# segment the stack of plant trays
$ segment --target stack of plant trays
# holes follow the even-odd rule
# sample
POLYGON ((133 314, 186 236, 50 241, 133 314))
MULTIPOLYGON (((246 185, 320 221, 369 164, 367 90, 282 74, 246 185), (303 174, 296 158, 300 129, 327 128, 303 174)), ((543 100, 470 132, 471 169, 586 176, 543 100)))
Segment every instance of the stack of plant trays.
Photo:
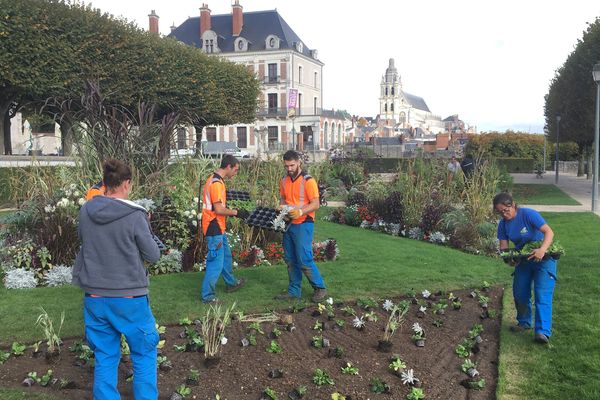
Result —
POLYGON ((249 192, 233 190, 227 190, 226 192, 226 196, 227 200, 233 200, 248 201, 250 200, 250 196, 249 192))

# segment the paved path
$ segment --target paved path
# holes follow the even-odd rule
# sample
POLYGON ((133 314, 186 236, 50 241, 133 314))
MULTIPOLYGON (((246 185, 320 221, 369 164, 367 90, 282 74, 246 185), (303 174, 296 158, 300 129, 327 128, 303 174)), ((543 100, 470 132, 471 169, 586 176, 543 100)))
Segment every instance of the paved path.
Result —
MULTIPOLYGON (((578 206, 556 205, 526 205, 539 211, 576 212, 591 212, 592 184, 592 180, 585 177, 577 177, 576 174, 564 173, 560 173, 557 186, 564 192, 577 201, 582 204, 578 206)), ((537 178, 535 174, 511 174, 515 183, 534 184, 555 184, 555 176, 552 171, 547 171, 543 178, 537 178)), ((595 213, 600 216, 600 211, 595 213)))

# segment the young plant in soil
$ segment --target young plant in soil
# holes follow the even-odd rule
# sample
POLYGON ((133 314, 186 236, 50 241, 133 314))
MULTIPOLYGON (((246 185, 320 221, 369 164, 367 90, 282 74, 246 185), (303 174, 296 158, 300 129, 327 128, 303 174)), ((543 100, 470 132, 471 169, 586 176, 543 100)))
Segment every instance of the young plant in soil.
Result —
POLYGON ((9 352, 5 352, 0 350, 0 365, 4 364, 9 358, 10 357, 10 353, 9 352))
POLYGON ((180 400, 184 399, 189 395, 191 394, 191 389, 184 384, 181 384, 181 385, 177 387, 176 392, 171 395, 170 400, 180 400))
POLYGON ((313 384, 314 382, 317 386, 330 385, 334 385, 334 381, 333 380, 326 371, 316 368, 313 374, 313 384))
POLYGON ((273 339, 270 343, 270 344, 266 349, 266 351, 270 353, 277 354, 282 352, 282 349, 280 345, 274 340, 273 339))
POLYGON ((313 330, 318 330, 316 331, 322 332, 323 330, 323 323, 321 321, 317 320, 314 325, 313 328, 313 330))
POLYGON ((334 330, 341 330, 345 326, 345 322, 344 320, 336 319, 334 323, 334 330))
POLYGON ((347 398, 346 396, 338 392, 334 392, 333 394, 332 392, 331 399, 334 400, 346 400, 347 398))
POLYGON ((340 310, 344 312, 346 316, 351 316, 356 317, 357 315, 356 311, 350 306, 345 306, 340 310))
POLYGON ((201 328, 203 343, 204 341, 205 365, 209 367, 216 365, 220 360, 219 354, 225 329, 231 320, 230 315, 236 305, 235 303, 230 307, 223 310, 219 304, 215 307, 211 306, 206 312, 202 320, 201 328))
POLYGON ((303 385, 300 385, 288 393, 288 397, 292 400, 297 400, 304 397, 307 392, 307 387, 303 385))
POLYGON ((40 307, 41 312, 36 321, 36 325, 41 328, 45 338, 46 339, 47 349, 45 356, 47 362, 52 363, 56 362, 60 356, 60 345, 61 343, 60 334, 64 321, 65 315, 64 310, 61 314, 60 324, 57 331, 54 327, 54 323, 43 307, 40 307))
POLYGON ((454 298, 456 299, 452 300, 452 306, 454 310, 460 310, 462 307, 462 302, 460 298, 454 298))
POLYGON ((269 336, 274 339, 278 338, 282 333, 280 329, 276 327, 274 327, 269 336))
POLYGON ((465 359, 465 360, 461 366, 461 371, 466 374, 471 378, 473 378, 478 375, 479 375, 479 373, 476 368, 476 363, 475 363, 469 359, 465 359))
POLYGON ((18 343, 19 342, 13 342, 11 347, 11 351, 12 355, 17 357, 23 355, 27 347, 26 345, 18 343))
POLYGON ((260 399, 263 400, 278 400, 278 398, 277 394, 274 390, 269 387, 268 387, 264 389, 262 398, 260 399))
POLYGON ((371 310, 376 309, 378 304, 376 300, 372 298, 359 298, 357 301, 357 306, 365 310, 371 310))
POLYGON ((448 305, 446 300, 440 300, 440 301, 434 304, 432 310, 433 308, 433 313, 437 315, 444 315, 445 313, 445 309, 446 309, 448 305))
POLYGON ((371 391, 374 393, 390 393, 391 389, 389 385, 384 381, 380 378, 376 377, 372 377, 370 381, 371 391))
POLYGON ((184 326, 188 326, 192 324, 192 320, 191 319, 187 317, 184 317, 179 320, 179 325, 184 326))
POLYGON ((491 286, 492 285, 488 282, 484 280, 482 284, 481 290, 484 292, 488 292, 491 286))
POLYGON ((472 379, 466 379, 460 382, 460 384, 464 387, 468 389, 479 390, 483 390, 481 389, 485 388, 486 383, 484 378, 478 380, 472 379))
POLYGON ((462 344, 457 345, 455 349, 455 353, 461 358, 469 358, 471 355, 472 342, 468 339, 462 339, 464 340, 460 343, 462 344))
POLYGON ((406 364, 400 357, 401 356, 395 355, 392 359, 391 363, 389 364, 389 368, 395 375, 400 376, 402 372, 406 369, 407 365, 406 364))
POLYGON ((345 350, 341 347, 336 347, 334 348, 330 348, 328 354, 329 357, 333 357, 341 359, 345 354, 345 350))
POLYGON ((480 324, 474 324, 472 328, 470 329, 468 333, 468 337, 473 340, 477 343, 481 343, 482 340, 480 336, 484 329, 482 325, 480 324))
POLYGON ((359 370, 358 368, 353 366, 349 361, 344 368, 343 366, 341 369, 342 374, 351 375, 357 375, 359 374, 359 370))
POLYGON ((320 336, 314 336, 311 341, 311 345, 316 348, 323 348, 324 346, 324 339, 322 335, 318 335, 320 336))
POLYGON ((44 387, 48 386, 52 380, 53 378, 53 373, 52 369, 49 369, 39 380, 39 384, 44 387))
POLYGON ((171 362, 166 356, 162 355, 158 355, 157 358, 157 363, 160 370, 166 372, 172 370, 173 366, 171 362))
POLYGON ((262 330, 261 323, 256 321, 254 322, 252 322, 248 327, 248 328, 251 332, 253 331, 260 334, 264 335, 264 331, 262 330))
POLYGON ((419 379, 414 375, 414 370, 412 369, 407 369, 409 370, 402 371, 400 376, 403 384, 413 386, 418 384, 419 383, 419 379))
POLYGON ((403 308, 399 305, 397 306, 393 306, 387 321, 382 338, 378 343, 378 350, 385 352, 389 352, 392 346, 391 337, 393 336, 397 329, 401 328, 405 320, 405 317, 409 308, 406 304, 403 308))
POLYGON ((368 311, 370 312, 366 312, 364 316, 367 321, 372 322, 377 322, 378 320, 378 315, 374 312, 376 311, 368 311))
POLYGON ((362 331, 365 327, 366 323, 364 319, 364 316, 358 317, 358 316, 354 318, 352 322, 354 328, 355 327, 357 330, 362 331))
POLYGON ((421 400, 425 398, 425 395, 423 390, 424 389, 412 387, 414 388, 411 388, 411 391, 406 397, 407 400, 421 400))
POLYGON ((479 300, 478 298, 479 304, 483 309, 487 309, 488 308, 488 304, 490 300, 491 299, 487 296, 479 295, 479 300))
POLYGON ((444 322, 444 321, 440 319, 436 319, 432 321, 432 325, 433 325, 438 328, 442 326, 443 326, 444 322))
POLYGON ((412 337, 411 338, 414 342, 417 347, 424 347, 426 338, 425 337, 425 333, 423 329, 420 325, 419 323, 414 323, 412 327, 413 333, 412 337))
POLYGON ((186 385, 191 386, 198 386, 199 382, 200 375, 199 370, 193 369, 191 369, 186 379, 186 385))

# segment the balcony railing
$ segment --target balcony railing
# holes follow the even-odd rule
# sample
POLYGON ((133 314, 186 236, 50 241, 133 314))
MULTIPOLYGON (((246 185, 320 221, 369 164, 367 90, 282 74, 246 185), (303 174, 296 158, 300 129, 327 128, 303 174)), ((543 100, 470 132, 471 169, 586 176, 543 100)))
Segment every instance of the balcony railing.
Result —
POLYGON ((266 85, 283 83, 283 81, 280 76, 265 76, 267 77, 263 77, 263 79, 262 83, 266 85))
POLYGON ((287 116, 287 108, 277 107, 268 107, 266 108, 259 108, 257 111, 257 116, 262 117, 283 117, 287 116))

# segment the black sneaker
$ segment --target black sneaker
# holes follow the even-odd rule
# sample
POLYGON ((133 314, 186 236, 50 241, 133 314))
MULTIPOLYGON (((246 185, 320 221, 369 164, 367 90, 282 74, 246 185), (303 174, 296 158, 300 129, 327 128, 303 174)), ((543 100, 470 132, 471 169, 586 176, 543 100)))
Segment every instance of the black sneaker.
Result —
POLYGON ((521 324, 517 325, 510 326, 509 330, 514 333, 520 333, 525 331, 531 329, 531 327, 527 325, 519 325, 521 324))
POLYGON ((210 305, 220 305, 224 303, 220 300, 216 298, 214 298, 210 300, 202 300, 203 304, 210 305))
POLYGON ((543 344, 547 344, 549 342, 549 338, 545 335, 540 333, 536 333, 534 337, 535 342, 543 344))
POLYGON ((242 287, 246 284, 246 279, 242 278, 240 278, 235 285, 230 286, 226 286, 226 287, 225 291, 228 293, 234 292, 242 287))

